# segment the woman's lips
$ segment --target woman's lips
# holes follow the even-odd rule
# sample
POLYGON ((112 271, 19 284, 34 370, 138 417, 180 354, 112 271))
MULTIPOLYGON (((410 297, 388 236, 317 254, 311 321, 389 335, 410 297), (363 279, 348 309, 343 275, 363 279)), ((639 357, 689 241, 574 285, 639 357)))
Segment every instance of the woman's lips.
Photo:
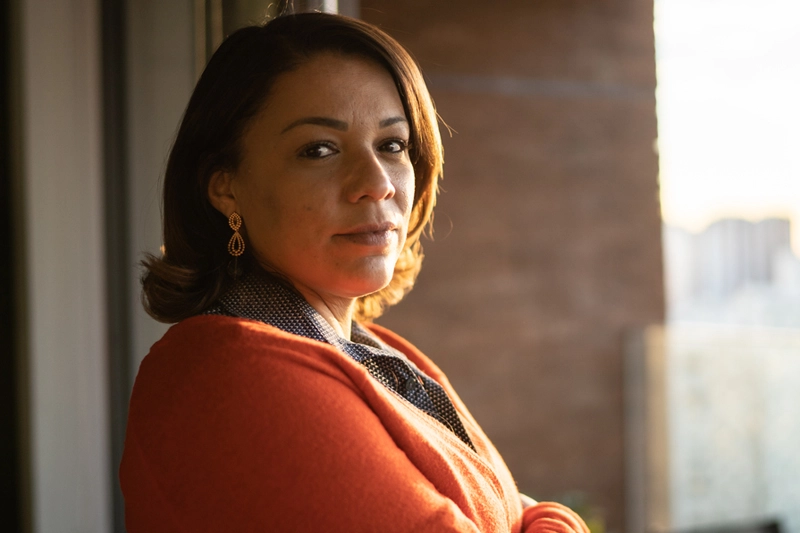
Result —
POLYGON ((372 247, 385 247, 391 244, 396 231, 396 225, 389 223, 382 223, 378 224, 370 224, 357 227, 337 235, 339 237, 355 244, 372 247))
POLYGON ((344 239, 356 244, 374 247, 383 247, 388 246, 391 242, 394 231, 377 231, 373 232, 351 233, 339 235, 344 239))

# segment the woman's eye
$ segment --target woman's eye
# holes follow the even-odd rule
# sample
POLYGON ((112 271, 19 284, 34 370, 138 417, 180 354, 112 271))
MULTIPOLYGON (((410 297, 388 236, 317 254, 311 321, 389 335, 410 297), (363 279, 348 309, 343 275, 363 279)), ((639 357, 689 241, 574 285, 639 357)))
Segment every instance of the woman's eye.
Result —
POLYGON ((408 148, 408 141, 400 139, 392 139, 385 142, 381 147, 382 151, 390 153, 400 153, 405 152, 408 148))
POLYGON ((328 143, 314 143, 303 148, 300 152, 301 157, 309 159, 322 159, 336 153, 336 150, 334 146, 328 143))

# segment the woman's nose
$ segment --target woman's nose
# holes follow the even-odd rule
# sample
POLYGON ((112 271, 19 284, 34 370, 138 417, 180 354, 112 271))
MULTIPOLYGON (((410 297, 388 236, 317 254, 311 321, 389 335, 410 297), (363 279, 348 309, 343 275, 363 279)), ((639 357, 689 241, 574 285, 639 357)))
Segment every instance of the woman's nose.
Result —
POLYGON ((347 191, 347 197, 350 202, 356 203, 365 199, 377 201, 391 199, 397 192, 387 165, 375 153, 359 154, 351 167, 347 191))

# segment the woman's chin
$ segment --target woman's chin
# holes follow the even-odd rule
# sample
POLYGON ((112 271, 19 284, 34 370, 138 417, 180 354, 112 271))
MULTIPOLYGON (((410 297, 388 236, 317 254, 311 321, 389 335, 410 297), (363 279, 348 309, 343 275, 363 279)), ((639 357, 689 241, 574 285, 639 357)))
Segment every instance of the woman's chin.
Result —
POLYGON ((393 274, 393 270, 382 269, 380 270, 370 270, 359 273, 351 273, 341 280, 341 290, 340 294, 346 295, 351 298, 359 298, 379 291, 388 286, 392 279, 393 274))
POLYGON ((354 289, 350 292, 356 297, 359 297, 376 292, 386 287, 391 281, 394 274, 394 269, 396 262, 396 257, 390 257, 381 256, 369 258, 365 261, 359 261, 344 273, 341 280, 354 289))
POLYGON ((384 279, 372 279, 368 280, 362 279, 353 281, 344 292, 351 298, 355 299, 375 293, 383 289, 388 286, 391 280, 391 276, 384 279))
POLYGON ((346 261, 323 261, 307 263, 300 268, 294 270, 288 265, 281 265, 285 268, 272 268, 271 271, 276 272, 289 281, 300 291, 340 299, 356 299, 379 291, 388 286, 394 275, 395 257, 379 256, 346 261), (326 265, 317 267, 308 268, 313 265, 326 265))

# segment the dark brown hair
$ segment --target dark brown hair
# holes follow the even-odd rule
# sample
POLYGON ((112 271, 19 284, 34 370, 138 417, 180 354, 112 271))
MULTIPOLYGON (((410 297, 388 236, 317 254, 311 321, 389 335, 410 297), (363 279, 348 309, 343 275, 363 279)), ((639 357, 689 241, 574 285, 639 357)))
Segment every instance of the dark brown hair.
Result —
MULTIPOLYGON (((246 128, 262 107, 276 79, 324 51, 370 59, 385 67, 394 79, 410 125, 410 155, 415 172, 415 196, 406 244, 397 262, 392 280, 383 290, 358 298, 356 319, 368 320, 379 316, 384 308, 400 301, 413 285, 422 261, 420 235, 431 222, 442 165, 442 148, 434 107, 417 64, 399 43, 376 27, 355 19, 323 13, 302 13, 279 17, 263 25, 243 28, 230 35, 213 55, 197 84, 187 107, 169 157, 164 178, 162 257, 147 255, 142 263, 146 270, 142 278, 144 306, 150 315, 162 322, 176 322, 205 311, 234 281, 226 271, 230 258, 226 247, 231 234, 225 217, 210 204, 207 194, 210 177, 217 171, 235 171, 241 159, 241 139, 246 128)), ((247 253, 239 259, 252 268, 254 260, 247 253)))

